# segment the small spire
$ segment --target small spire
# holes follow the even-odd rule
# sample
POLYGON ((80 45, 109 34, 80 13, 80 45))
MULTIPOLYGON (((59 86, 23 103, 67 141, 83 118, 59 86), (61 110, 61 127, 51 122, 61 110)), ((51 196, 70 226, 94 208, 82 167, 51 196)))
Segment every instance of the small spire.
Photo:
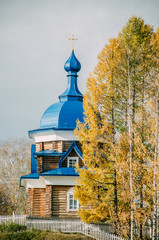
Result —
POLYGON ((73 35, 75 34, 72 34, 72 38, 67 39, 70 40, 71 40, 72 50, 73 52, 74 50, 74 41, 77 40, 79 40, 73 35))

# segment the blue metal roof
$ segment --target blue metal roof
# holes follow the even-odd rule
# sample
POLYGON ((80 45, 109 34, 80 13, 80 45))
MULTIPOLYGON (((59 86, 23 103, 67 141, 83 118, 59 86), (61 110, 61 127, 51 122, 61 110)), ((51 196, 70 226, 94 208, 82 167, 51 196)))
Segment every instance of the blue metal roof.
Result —
POLYGON ((61 168, 59 168, 51 170, 46 172, 40 173, 40 176, 79 176, 78 171, 77 173, 75 168, 71 168, 63 167, 61 168))
POLYGON ((75 150, 79 156, 83 159, 83 157, 82 153, 77 146, 76 142, 74 140, 72 144, 70 147, 66 153, 65 151, 65 153, 61 158, 59 162, 59 169, 62 165, 62 163, 64 160, 70 153, 74 148, 75 150))
POLYGON ((71 55, 64 65, 65 70, 68 72, 68 82, 66 91, 61 95, 59 97, 59 102, 56 103, 47 108, 43 115, 41 119, 40 125, 40 129, 29 131, 29 133, 40 131, 49 130, 74 130, 76 127, 76 123, 78 119, 80 122, 84 122, 84 116, 83 111, 84 113, 83 102, 83 96, 79 90, 78 88, 77 81, 77 76, 78 78, 77 72, 80 71, 81 65, 74 53, 72 50, 71 55))
POLYGON ((38 174, 39 173, 34 173, 22 176, 21 175, 20 181, 21 183, 21 179, 39 179, 39 176, 79 176, 78 171, 77 173, 75 168, 71 168, 63 167, 61 168, 54 169, 46 172, 45 172, 38 174))
POLYGON ((39 174, 37 173, 32 173, 27 175, 21 176, 20 180, 21 179, 38 179, 39 178, 39 174))
POLYGON ((39 174, 37 173, 30 173, 32 174, 25 175, 20 177, 20 187, 22 187, 21 182, 22 179, 39 179, 39 174))
POLYGON ((35 152, 34 155, 35 157, 40 156, 61 156, 65 154, 65 152, 61 152, 63 153, 52 150, 45 150, 43 151, 35 152))
POLYGON ((83 122, 84 114, 83 115, 84 110, 83 107, 83 103, 80 101, 74 100, 76 101, 68 101, 56 103, 50 106, 45 112, 42 117, 40 125, 40 128, 44 129, 47 128, 51 128, 58 129, 56 128, 63 129, 75 129, 76 127, 76 121, 78 120, 81 122, 83 122))

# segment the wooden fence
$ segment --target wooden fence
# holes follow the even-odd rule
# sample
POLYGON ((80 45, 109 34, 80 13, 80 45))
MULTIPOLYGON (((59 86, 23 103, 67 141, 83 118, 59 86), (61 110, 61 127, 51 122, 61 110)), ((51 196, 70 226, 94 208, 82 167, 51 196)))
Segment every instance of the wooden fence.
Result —
POLYGON ((119 237, 115 235, 107 233, 99 229, 99 227, 89 224, 87 224, 78 220, 50 220, 32 219, 28 219, 27 220, 26 215, 14 215, 14 214, 11 216, 0 216, 0 224, 5 223, 10 223, 14 222, 19 224, 26 225, 28 229, 29 228, 33 228, 41 230, 45 230, 58 231, 68 233, 81 233, 88 236, 92 237, 93 239, 100 240, 127 240, 119 237))
POLYGON ((15 215, 13 212, 13 215, 8 216, 0 215, 0 224, 6 223, 4 224, 8 223, 6 224, 11 223, 17 223, 21 225, 26 225, 26 215, 15 215))
POLYGON ((73 221, 69 220, 40 220, 30 219, 28 220, 27 221, 27 226, 28 228, 32 228, 33 227, 37 229, 44 230, 59 231, 67 233, 71 232, 72 233, 81 233, 88 236, 92 237, 93 239, 102 240, 126 240, 123 238, 121 238, 113 234, 110 234, 103 231, 99 229, 99 227, 76 220, 73 221))

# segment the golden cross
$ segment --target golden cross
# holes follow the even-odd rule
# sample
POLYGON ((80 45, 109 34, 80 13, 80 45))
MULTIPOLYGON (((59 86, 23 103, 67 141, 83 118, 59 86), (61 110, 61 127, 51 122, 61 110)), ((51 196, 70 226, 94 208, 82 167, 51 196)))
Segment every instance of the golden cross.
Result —
POLYGON ((72 34, 72 38, 67 39, 70 40, 71 40, 72 50, 73 52, 74 48, 74 41, 79 39, 75 38, 74 34, 72 34))

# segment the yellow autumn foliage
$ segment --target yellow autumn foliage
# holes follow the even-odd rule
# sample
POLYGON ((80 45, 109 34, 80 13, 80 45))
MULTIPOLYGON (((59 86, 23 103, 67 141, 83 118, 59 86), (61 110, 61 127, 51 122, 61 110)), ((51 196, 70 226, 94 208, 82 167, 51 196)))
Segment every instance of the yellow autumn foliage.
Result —
POLYGON ((81 142, 85 167, 77 170, 80 172, 80 177, 74 189, 75 198, 78 198, 80 203, 79 214, 82 220, 89 223, 94 222, 111 222, 115 232, 121 236, 130 237, 130 226, 131 210, 133 213, 133 222, 139 232, 138 238, 143 239, 144 229, 146 222, 153 218, 154 202, 154 161, 156 140, 154 138, 156 128, 154 125, 156 117, 156 108, 154 103, 156 98, 152 98, 158 89, 155 84, 154 73, 158 68, 159 60, 159 29, 154 33, 153 28, 149 25, 145 24, 143 18, 131 17, 117 37, 110 40, 104 47, 98 57, 98 63, 94 70, 90 75, 87 81, 87 88, 84 98, 85 120, 84 124, 78 122, 77 127, 75 131, 76 135, 81 142), (132 169, 130 169, 130 160, 132 164, 132 169), (130 194, 131 186, 133 192, 130 194), (130 149, 130 140, 131 142, 131 152, 130 149))

